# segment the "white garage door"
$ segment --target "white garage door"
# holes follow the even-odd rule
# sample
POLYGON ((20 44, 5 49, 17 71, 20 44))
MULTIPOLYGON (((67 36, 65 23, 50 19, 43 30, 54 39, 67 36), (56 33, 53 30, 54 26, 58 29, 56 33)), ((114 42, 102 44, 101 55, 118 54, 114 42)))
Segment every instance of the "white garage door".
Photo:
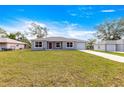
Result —
POLYGON ((114 45, 107 45, 107 51, 116 51, 116 46, 114 45))
POLYGON ((80 50, 85 50, 85 43, 77 43, 77 49, 80 50))

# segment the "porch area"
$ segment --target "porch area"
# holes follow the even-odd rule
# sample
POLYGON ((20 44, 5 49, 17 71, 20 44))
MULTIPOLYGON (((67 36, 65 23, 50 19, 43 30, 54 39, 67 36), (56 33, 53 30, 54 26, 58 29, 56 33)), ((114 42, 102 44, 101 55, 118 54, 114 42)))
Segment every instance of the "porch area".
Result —
POLYGON ((59 41, 60 42, 55 41, 51 41, 53 42, 49 41, 51 42, 47 41, 47 49, 63 49, 63 43, 59 41))

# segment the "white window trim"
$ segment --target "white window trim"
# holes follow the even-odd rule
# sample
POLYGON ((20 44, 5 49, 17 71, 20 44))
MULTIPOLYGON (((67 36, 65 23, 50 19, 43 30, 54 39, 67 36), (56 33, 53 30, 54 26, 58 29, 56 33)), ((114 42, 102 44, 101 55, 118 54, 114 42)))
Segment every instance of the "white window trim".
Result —
POLYGON ((43 48, 43 42, 41 41, 34 41, 34 48, 43 48), (36 47, 35 44, 37 42, 42 42, 42 47, 36 47))
MULTIPOLYGON (((67 47, 67 44, 68 42, 66 42, 66 48, 74 48, 74 42, 72 42, 72 47, 67 47)), ((71 42, 72 41, 69 42, 70 44, 71 42)))
POLYGON ((61 48, 61 42, 57 42, 55 44, 56 49, 57 48, 61 48), (59 43, 60 43, 60 47, 56 47, 56 44, 59 43))

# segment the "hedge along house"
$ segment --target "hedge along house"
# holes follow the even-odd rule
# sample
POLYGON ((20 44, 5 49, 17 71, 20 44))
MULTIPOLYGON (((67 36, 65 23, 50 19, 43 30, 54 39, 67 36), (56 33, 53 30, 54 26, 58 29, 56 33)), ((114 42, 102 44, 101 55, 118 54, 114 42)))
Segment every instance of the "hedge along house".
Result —
POLYGON ((40 38, 31 40, 32 42, 32 50, 46 50, 61 49, 73 49, 84 50, 85 48, 85 41, 76 39, 61 37, 48 37, 46 38, 40 38))
POLYGON ((121 40, 110 40, 98 42, 95 44, 94 45, 94 50, 98 50, 109 51, 120 51, 124 52, 124 39, 119 39, 121 40))
POLYGON ((11 39, 7 38, 0 38, 0 50, 10 49, 14 50, 17 49, 24 49, 26 44, 27 43, 25 43, 11 39))

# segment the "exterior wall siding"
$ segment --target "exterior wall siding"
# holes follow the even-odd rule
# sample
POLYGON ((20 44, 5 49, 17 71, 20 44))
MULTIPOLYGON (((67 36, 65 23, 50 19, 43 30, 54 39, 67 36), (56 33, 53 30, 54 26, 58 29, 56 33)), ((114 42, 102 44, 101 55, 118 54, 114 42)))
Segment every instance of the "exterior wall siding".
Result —
MULTIPOLYGON (((61 44, 61 46, 62 47, 58 48, 54 45, 56 45, 56 41, 53 41, 55 42, 51 42, 54 43, 52 45, 53 49, 66 49, 64 50, 68 49, 66 50, 72 50, 77 49, 77 45, 78 43, 77 42, 73 42, 73 47, 67 47, 67 41, 57 41, 58 42, 62 43, 61 44)), ((32 50, 44 50, 48 49, 48 42, 46 41, 42 41, 42 47, 38 48, 39 47, 35 47, 35 42, 38 42, 36 41, 32 41, 32 50)), ((82 43, 82 44, 83 47, 81 48, 85 49, 85 43, 82 43)), ((71 42, 70 40, 69 42, 71 42)))
POLYGON ((87 49, 86 48, 86 43, 78 42, 76 42, 76 49, 83 50, 87 49))
POLYGON ((24 49, 25 47, 25 45, 21 44, 14 44, 8 43, 4 43, 2 44, 1 42, 0 46, 0 50, 2 50, 2 48, 11 49, 24 49))
POLYGON ((123 50, 123 46, 116 44, 98 44, 100 45, 96 44, 94 46, 94 50, 98 50, 109 51, 122 51, 123 50))
POLYGON ((120 51, 124 52, 124 44, 117 44, 116 46, 116 50, 119 51, 120 51))
POLYGON ((116 51, 116 44, 107 44, 106 47, 106 51, 116 51))
POLYGON ((105 50, 105 48, 106 46, 102 44, 101 45, 95 44, 94 46, 94 50, 105 50))
POLYGON ((25 45, 19 44, 6 44, 7 48, 16 49, 24 49, 25 47, 25 45))
POLYGON ((7 47, 6 43, 1 43, 0 46, 0 50, 2 50, 2 48, 7 48, 7 47))
POLYGON ((99 42, 99 43, 94 45, 94 50, 106 50, 106 51, 121 51, 124 52, 124 39, 120 39, 120 40, 108 40, 108 41, 101 41, 101 42, 99 42), (103 47, 103 46, 105 46, 103 47), (105 47, 105 48, 104 47, 105 47))

